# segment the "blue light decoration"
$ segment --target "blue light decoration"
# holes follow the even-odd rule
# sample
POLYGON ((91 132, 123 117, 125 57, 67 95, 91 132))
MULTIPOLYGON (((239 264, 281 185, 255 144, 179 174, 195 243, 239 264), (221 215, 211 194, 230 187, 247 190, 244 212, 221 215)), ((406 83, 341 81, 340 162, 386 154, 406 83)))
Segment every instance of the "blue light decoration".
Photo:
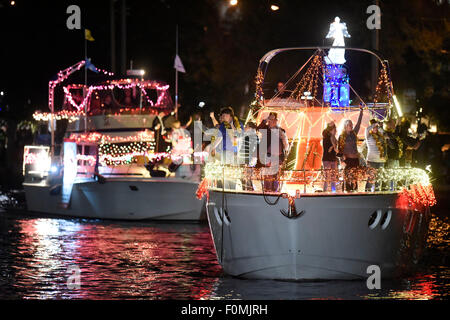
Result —
POLYGON ((323 101, 331 105, 332 110, 339 110, 340 108, 349 106, 350 102, 349 77, 347 73, 347 69, 341 64, 324 64, 324 80, 323 101))

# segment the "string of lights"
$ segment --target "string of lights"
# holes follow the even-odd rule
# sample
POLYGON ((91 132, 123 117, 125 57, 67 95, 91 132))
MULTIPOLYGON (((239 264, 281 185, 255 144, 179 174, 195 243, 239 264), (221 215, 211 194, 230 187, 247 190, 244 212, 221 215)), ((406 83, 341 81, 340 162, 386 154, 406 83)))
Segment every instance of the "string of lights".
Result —
POLYGON ((150 130, 144 130, 134 135, 122 136, 117 136, 99 133, 97 132, 92 132, 85 134, 71 134, 69 139, 77 142, 78 143, 83 142, 100 143, 104 144, 105 143, 120 143, 138 141, 154 141, 155 137, 154 131, 150 130))
MULTIPOLYGON (((424 170, 417 168, 400 168, 390 169, 382 168, 378 169, 367 167, 359 167, 346 170, 327 170, 325 176, 325 171, 319 170, 282 170, 278 174, 277 180, 294 184, 296 183, 305 184, 305 178, 312 175, 316 176, 316 180, 325 181, 325 179, 336 182, 348 180, 349 181, 377 181, 380 183, 388 183, 392 181, 404 181, 406 185, 414 185, 431 186, 429 177, 424 170)), ((224 179, 231 180, 258 180, 265 179, 264 177, 268 175, 269 168, 248 168, 240 166, 228 166, 212 162, 208 162, 205 167, 205 177, 211 181, 224 179)))
POLYGON ((160 106, 166 102, 167 96, 167 90, 169 89, 169 85, 161 85, 158 83, 153 81, 151 82, 141 82, 133 81, 130 79, 119 81, 108 81, 106 85, 92 86, 89 87, 86 95, 81 103, 79 104, 76 103, 70 90, 73 89, 80 89, 81 85, 75 85, 64 87, 63 89, 66 97, 71 106, 75 108, 79 111, 84 110, 87 105, 89 105, 93 92, 100 91, 112 90, 116 88, 123 90, 138 88, 140 89, 146 101, 150 106, 154 107, 160 106), (158 97, 156 103, 148 97, 146 89, 156 89, 158 93, 158 97))

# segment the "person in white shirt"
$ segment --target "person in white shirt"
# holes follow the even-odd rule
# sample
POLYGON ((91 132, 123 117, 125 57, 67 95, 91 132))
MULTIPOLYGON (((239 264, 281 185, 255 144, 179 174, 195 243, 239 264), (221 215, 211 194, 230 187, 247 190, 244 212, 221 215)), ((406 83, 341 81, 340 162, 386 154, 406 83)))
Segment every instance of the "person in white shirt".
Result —
MULTIPOLYGON (((366 127, 365 136, 367 148, 367 155, 366 159, 368 167, 374 168, 376 169, 383 168, 386 161, 386 154, 387 150, 386 145, 386 141, 382 127, 377 120, 373 119, 370 122, 370 126, 366 127)), ((372 191, 373 186, 369 179, 366 184, 365 191, 372 191)), ((375 183, 375 190, 377 190, 380 184, 375 183)))

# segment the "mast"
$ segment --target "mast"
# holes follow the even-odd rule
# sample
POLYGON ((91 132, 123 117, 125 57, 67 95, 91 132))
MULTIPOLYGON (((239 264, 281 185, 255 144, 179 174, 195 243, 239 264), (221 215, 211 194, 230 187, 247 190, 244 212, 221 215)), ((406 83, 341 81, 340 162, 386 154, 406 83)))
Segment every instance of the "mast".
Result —
POLYGON ((126 25, 126 0, 122 0, 121 13, 121 71, 122 75, 126 75, 126 68, 127 58, 126 53, 127 55, 126 49, 127 43, 127 39, 126 30, 127 32, 126 25))
POLYGON ((116 43, 115 32, 116 34, 115 27, 115 11, 114 4, 115 0, 110 0, 110 38, 111 66, 111 71, 116 74, 116 43))
MULTIPOLYGON (((372 56, 371 61, 372 67, 371 74, 372 94, 375 95, 376 85, 377 87, 378 75, 378 71, 379 67, 377 58, 372 56)), ((379 29, 375 28, 372 32, 371 39, 372 44, 372 48, 375 52, 379 53, 379 29)), ((374 0, 374 5, 379 6, 379 0, 374 0)))
MULTIPOLYGON (((85 84, 83 90, 83 101, 86 97, 87 93, 87 58, 88 60, 87 53, 87 46, 86 29, 84 29, 83 38, 84 36, 85 54, 85 61, 84 68, 85 84)), ((87 130, 87 102, 84 107, 84 131, 86 134, 87 130)))
MULTIPOLYGON (((175 103, 176 119, 178 119, 178 70, 179 69, 175 68, 175 103)), ((178 57, 178 23, 176 26, 176 57, 178 57)))

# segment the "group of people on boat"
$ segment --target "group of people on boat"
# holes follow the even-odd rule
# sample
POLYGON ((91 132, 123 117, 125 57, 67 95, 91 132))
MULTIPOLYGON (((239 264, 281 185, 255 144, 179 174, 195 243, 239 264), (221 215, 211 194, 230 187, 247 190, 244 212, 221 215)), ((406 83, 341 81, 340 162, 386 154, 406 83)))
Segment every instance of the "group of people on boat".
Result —
MULTIPOLYGON (((279 126, 278 114, 274 112, 269 113, 269 115, 258 124, 251 121, 247 122, 245 126, 237 119, 231 107, 226 107, 221 109, 218 122, 212 112, 210 116, 216 130, 209 131, 211 142, 207 148, 208 152, 215 160, 228 165, 243 166, 250 170, 253 168, 268 168, 264 177, 264 189, 268 191, 277 191, 279 186, 278 175, 279 169, 286 160, 289 148, 289 143, 285 130, 279 126)), ((253 190, 251 181, 244 179, 242 187, 246 190, 253 190)))
MULTIPOLYGON (((172 115, 162 111, 154 118, 153 127, 157 143, 156 153, 170 153, 172 157, 176 155, 190 155, 194 169, 198 172, 205 161, 216 161, 222 164, 234 166, 242 166, 248 168, 269 168, 268 173, 264 182, 264 189, 276 191, 279 185, 277 177, 279 169, 286 159, 289 147, 289 143, 285 130, 278 125, 279 120, 277 113, 271 112, 259 125, 252 121, 246 122, 245 127, 235 114, 231 107, 225 107, 220 110, 217 120, 214 111, 209 114, 212 126, 208 127, 202 120, 201 114, 197 113, 190 117, 188 122, 184 125, 172 115)), ((253 189, 251 181, 243 181, 243 188, 249 190, 253 189)))
MULTIPOLYGON (((344 165, 346 173, 361 167, 367 167, 376 169, 385 168, 391 169, 411 166, 406 155, 409 150, 416 150, 420 145, 420 141, 409 136, 408 131, 409 126, 405 129, 405 125, 398 126, 396 120, 391 118, 383 122, 376 119, 371 120, 365 131, 364 151, 360 153, 357 146, 358 138, 358 134, 360 130, 363 113, 363 109, 361 105, 358 121, 354 127, 351 120, 344 121, 344 129, 337 139, 336 137, 337 131, 335 122, 330 122, 322 133, 323 155, 322 159, 325 176, 323 191, 336 191, 336 180, 332 173, 338 169, 338 162, 344 165)), ((374 185, 369 178, 365 187, 365 191, 377 191, 384 187, 394 191, 396 186, 395 181, 391 181, 390 186, 380 186, 376 181, 374 185)), ((350 178, 345 180, 345 191, 354 191, 358 189, 357 180, 350 178)))

